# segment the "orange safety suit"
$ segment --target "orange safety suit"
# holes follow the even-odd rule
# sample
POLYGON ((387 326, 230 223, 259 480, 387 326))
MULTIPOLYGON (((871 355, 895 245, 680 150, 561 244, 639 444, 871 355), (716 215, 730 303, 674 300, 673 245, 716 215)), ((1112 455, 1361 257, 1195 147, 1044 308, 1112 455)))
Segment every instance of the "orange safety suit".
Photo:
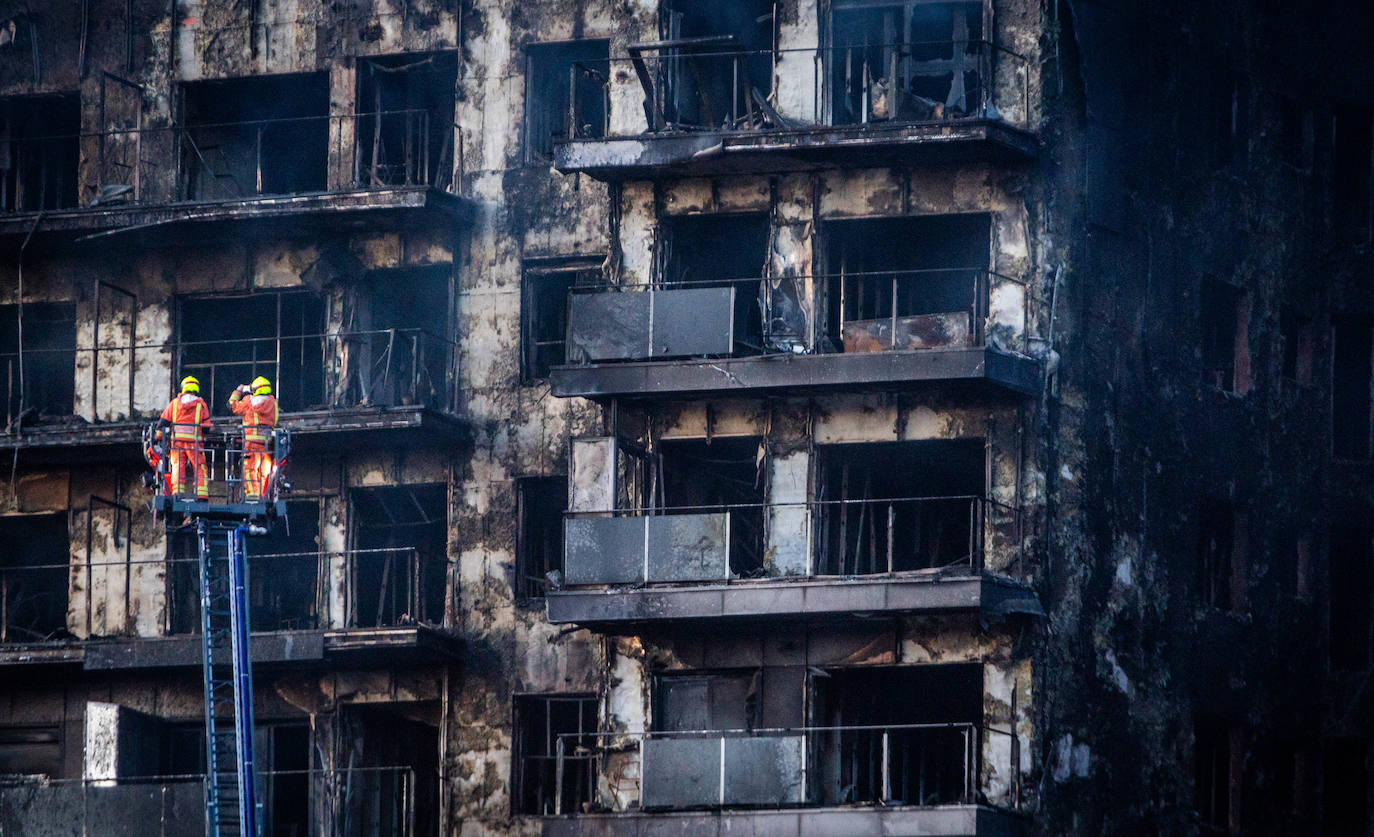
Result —
POLYGON ((170 452, 173 490, 176 495, 185 495, 188 479, 187 468, 194 468, 196 498, 202 500, 208 500, 208 476, 204 451, 205 438, 211 428, 209 407, 199 395, 191 393, 182 393, 175 397, 164 410, 161 416, 162 420, 171 424, 172 440, 170 452))
POLYGON ((237 389, 230 397, 229 401, 232 411, 243 418, 243 473, 244 499, 248 502, 258 502, 266 492, 272 476, 274 464, 271 456, 268 452, 268 443, 278 420, 278 406, 275 397, 269 394, 244 397, 237 389))

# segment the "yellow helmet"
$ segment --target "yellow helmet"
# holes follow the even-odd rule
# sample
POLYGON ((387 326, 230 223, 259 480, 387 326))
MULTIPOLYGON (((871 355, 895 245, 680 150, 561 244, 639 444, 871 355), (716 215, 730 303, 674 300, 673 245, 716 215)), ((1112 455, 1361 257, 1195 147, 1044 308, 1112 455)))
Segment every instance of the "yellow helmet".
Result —
POLYGON ((199 393, 199 380, 193 376, 187 376, 181 380, 181 392, 186 393, 199 393))
POLYGON ((271 390, 271 385, 269 380, 262 376, 259 376, 252 381, 251 386, 253 394, 258 395, 270 394, 271 390))

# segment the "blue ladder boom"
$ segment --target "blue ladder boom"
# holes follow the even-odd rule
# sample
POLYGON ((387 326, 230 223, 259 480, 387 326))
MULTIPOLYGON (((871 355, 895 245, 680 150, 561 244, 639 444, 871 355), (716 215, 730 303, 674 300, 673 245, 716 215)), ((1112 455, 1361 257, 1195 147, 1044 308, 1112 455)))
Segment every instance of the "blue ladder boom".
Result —
POLYGON ((206 787, 206 832, 211 837, 257 837, 257 826, 254 771, 252 676, 249 652, 249 616, 247 596, 247 567, 243 539, 248 526, 197 517, 202 625, 207 770, 206 787))

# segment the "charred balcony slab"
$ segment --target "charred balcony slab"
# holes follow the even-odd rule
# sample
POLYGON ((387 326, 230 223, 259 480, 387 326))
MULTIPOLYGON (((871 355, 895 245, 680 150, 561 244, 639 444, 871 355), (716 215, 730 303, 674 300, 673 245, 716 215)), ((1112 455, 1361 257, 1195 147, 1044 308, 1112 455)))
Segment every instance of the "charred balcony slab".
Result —
POLYGON ((1024 395, 1039 391, 1041 374, 1039 362, 1030 357, 984 347, 858 353, 799 355, 781 354, 731 358, 568 365, 553 368, 551 375, 552 394, 562 397, 609 398, 654 398, 797 390, 860 388, 889 388, 948 382, 963 382, 1024 395))
POLYGON ((615 631, 654 622, 707 620, 812 620, 848 618, 858 615, 964 612, 976 612, 995 620, 1011 615, 1044 616, 1036 594, 1028 585, 988 573, 951 576, 925 573, 888 576, 799 579, 752 579, 726 583, 659 586, 578 588, 549 591, 545 596, 549 621, 558 624, 575 624, 615 631))
MULTIPOLYGON (((292 431, 295 453, 311 453, 343 447, 366 440, 383 444, 463 444, 470 436, 467 425, 451 413, 418 405, 398 406, 365 406, 283 413, 280 422, 292 431)), ((21 450, 28 464, 63 464, 141 460, 140 438, 147 421, 88 422, 73 417, 66 421, 45 423, 21 428, 18 432, 0 432, 0 451, 21 450)), ((215 421, 215 433, 231 439, 238 432, 239 420, 226 417, 215 421)))
POLYGON ((893 837, 934 835, 938 837, 1016 837, 1024 833, 1030 820, 1024 815, 981 805, 949 805, 922 807, 830 807, 799 810, 748 810, 654 813, 589 814, 544 819, 542 837, 645 837, 674 834, 720 837, 737 834, 764 835, 771 837, 893 837))
POLYGON ((136 235, 141 246, 177 245, 192 240, 203 243, 212 225, 233 225, 233 236, 244 232, 238 227, 255 225, 274 234, 307 233, 342 229, 389 227, 405 228, 438 225, 461 227, 473 219, 473 202, 440 189, 423 186, 401 186, 276 196, 258 196, 224 200, 108 206, 92 206, 45 212, 0 215, 0 238, 26 237, 97 241, 116 235, 136 235))
POLYGON ((836 126, 751 133, 731 132, 671 133, 563 141, 555 145, 554 165, 562 173, 583 173, 604 182, 665 177, 797 172, 839 167, 870 167, 932 165, 977 161, 1004 163, 1035 160, 1039 150, 1034 135, 996 120, 970 119, 957 121, 895 125, 836 126))
MULTIPOLYGON (((422 625, 392 627, 253 633, 251 640, 251 653, 254 664, 323 666, 343 664, 360 666, 422 664, 459 659, 464 643, 448 630, 422 625)), ((199 639, 189 636, 104 639, 0 646, 0 667, 27 666, 78 665, 87 670, 117 670, 200 667, 202 654, 199 639)))

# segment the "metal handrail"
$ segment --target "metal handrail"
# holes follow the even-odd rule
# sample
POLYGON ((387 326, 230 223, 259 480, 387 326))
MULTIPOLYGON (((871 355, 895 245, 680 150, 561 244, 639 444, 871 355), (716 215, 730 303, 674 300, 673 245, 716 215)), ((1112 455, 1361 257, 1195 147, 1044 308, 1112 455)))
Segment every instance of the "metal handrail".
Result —
MULTIPOLYGON (((88 364, 97 372, 104 354, 132 367, 139 361, 140 353, 172 354, 172 382, 188 374, 212 373, 201 385, 207 401, 214 410, 221 385, 215 373, 221 370, 244 370, 233 380, 234 386, 266 370, 281 389, 280 371, 287 362, 279 347, 310 347, 297 366, 305 368, 308 362, 319 364, 318 392, 313 381, 301 381, 297 392, 277 391, 285 415, 314 406, 326 407, 359 406, 372 402, 372 396, 383 386, 398 387, 397 397, 452 413, 456 408, 459 354, 457 341, 418 327, 194 341, 173 341, 47 349, 24 349, 23 357, 71 355, 78 371, 88 364), (376 360, 364 369, 357 361, 344 365, 338 345, 357 341, 385 339, 387 343, 376 360), (196 362, 184 359, 188 353, 213 350, 217 347, 252 349, 252 359, 196 362)), ((12 393, 5 401, 0 432, 13 420, 13 393, 7 386, 20 353, 0 353, 0 392, 12 393)), ((76 376, 74 391, 77 401, 99 421, 95 398, 101 385, 98 375, 76 376)), ((130 417, 137 415, 132 374, 123 392, 115 386, 114 399, 130 417)))
MULTIPOLYGON (((309 194, 415 186, 437 187, 456 193, 462 182, 461 155, 455 159, 452 173, 437 170, 446 155, 431 153, 430 110, 413 108, 341 114, 325 114, 236 121, 130 127, 6 139, 5 143, 19 159, 35 148, 41 151, 69 143, 76 156, 73 169, 85 160, 95 172, 95 194, 91 202, 78 193, 74 204, 13 207, 7 211, 18 213, 67 209, 102 209, 115 202, 101 195, 106 186, 127 186, 130 194, 116 197, 141 205, 183 203, 278 194, 309 194), (271 166, 271 155, 264 156, 263 134, 274 128, 308 126, 323 125, 322 156, 317 160, 320 188, 269 192, 263 188, 264 164, 271 166), (192 180, 199 175, 213 180, 234 180, 230 171, 217 171, 201 147, 206 132, 253 131, 257 134, 250 149, 254 157, 252 185, 233 181, 238 194, 198 197, 191 194, 192 180), (396 164, 386 165, 378 157, 378 145, 356 131, 343 130, 343 125, 357 126, 373 119, 377 134, 383 125, 399 123, 405 137, 396 164), (155 155, 160 166, 172 155, 175 168, 171 193, 146 195, 155 180, 143 172, 155 163, 143 154, 145 143, 172 143, 172 147, 155 155), (115 173, 129 173, 128 177, 118 178, 115 173)), ((455 122, 453 132, 462 133, 455 122)))
MULTIPOLYGON (((921 573, 961 566, 977 573, 985 568, 991 535, 1011 542, 1009 571, 1019 578, 1024 576, 1023 511, 989 496, 966 494, 914 497, 822 500, 813 498, 802 501, 743 503, 666 507, 641 507, 599 511, 565 510, 564 521, 615 518, 650 518, 659 516, 732 513, 754 511, 766 514, 788 509, 804 509, 810 517, 810 526, 817 527, 817 536, 810 540, 810 558, 805 578, 865 576, 894 576, 911 572, 921 573), (967 552, 934 556, 944 563, 904 570, 899 564, 919 557, 919 553, 907 551, 897 539, 899 507, 926 507, 941 504, 967 503, 967 552), (849 539, 842 522, 839 529, 838 554, 831 549, 835 544, 820 535, 835 510, 853 509, 887 508, 882 521, 869 520, 870 539, 881 533, 886 543, 869 542, 868 569, 862 569, 862 520, 855 525, 852 562, 849 539)), ((768 551, 770 531, 766 525, 756 535, 760 555, 768 551)), ((735 583, 742 578, 732 570, 711 583, 735 583)), ((649 584, 668 583, 641 578, 637 583, 649 584)), ((692 583, 709 583, 701 579, 692 583)))
MULTIPOLYGON (((627 284, 607 281, 578 285, 568 290, 568 311, 574 312, 573 297, 606 293, 642 293, 717 287, 758 287, 760 327, 763 346, 756 354, 765 355, 796 354, 795 350, 784 349, 784 340, 773 346, 773 336, 799 337, 775 330, 776 318, 774 299, 779 283, 812 284, 812 294, 798 290, 798 294, 811 297, 813 311, 820 311, 814 297, 822 292, 822 285, 837 281, 843 284, 851 280, 890 282, 888 302, 876 318, 847 318, 841 303, 838 322, 828 322, 829 338, 842 346, 845 322, 888 323, 887 350, 922 350, 899 345, 899 325, 906 319, 918 315, 903 313, 902 294, 911 292, 913 284, 926 280, 967 278, 971 292, 965 306, 941 313, 952 315, 968 314, 968 345, 979 348, 991 345, 1026 353, 1030 351, 1031 325, 1034 321, 1035 296, 1026 280, 986 268, 964 267, 810 273, 718 279, 696 279, 627 284), (1004 284, 1014 287, 1020 296, 1019 323, 1013 321, 1008 335, 994 334, 993 290, 1004 284)), ((568 338, 573 342, 575 324, 570 315, 568 338)), ((824 353, 819 342, 810 349, 810 353, 824 353)))
MULTIPOLYGON (((893 733, 956 730, 962 734, 962 800, 966 803, 983 800, 985 771, 981 762, 981 734, 1006 736, 1011 739, 1009 775, 1012 779, 1010 804, 1001 807, 1014 810, 1021 806, 1017 791, 1019 772, 1018 734, 981 722, 937 722, 931 723, 872 725, 828 725, 742 729, 663 731, 602 731, 557 733, 555 740, 555 815, 578 812, 565 810, 563 795, 566 762, 572 759, 592 763, 588 792, 594 798, 600 791, 596 778, 605 770, 601 760, 608 754, 638 751, 641 772, 644 764, 643 742, 650 740, 717 739, 722 740, 721 767, 718 773, 718 799, 725 799, 725 740, 789 736, 806 738, 805 748, 810 752, 818 735, 854 733, 881 733, 882 766, 877 788, 884 803, 892 801, 892 759, 894 754, 893 733)), ((804 807, 829 804, 816 793, 815 774, 809 765, 803 765, 800 780, 802 798, 800 802, 778 803, 775 807, 804 807)))
MULTIPOLYGON (((1029 126, 1029 60, 1023 55, 987 38, 970 38, 786 48, 763 50, 696 49, 688 45, 656 47, 644 44, 643 51, 656 50, 656 55, 642 54, 580 61, 570 68, 569 136, 572 140, 679 130, 703 130, 787 132, 843 124, 945 122, 957 119, 994 119, 1024 128, 1029 126), (909 90, 886 104, 887 114, 876 111, 870 98, 873 84, 895 73, 912 71, 911 64, 926 63, 912 54, 917 48, 962 46, 979 80, 977 102, 958 115, 944 113, 944 103, 921 99, 909 90), (667 117, 681 102, 667 101, 676 76, 686 62, 726 62, 716 86, 730 85, 724 118, 717 125, 677 123, 667 117), (862 111, 853 122, 836 118, 837 104, 845 92, 835 88, 840 60, 875 51, 887 51, 886 75, 872 73, 868 61, 860 60, 859 77, 842 80, 849 86, 858 85, 862 111), (612 132, 612 86, 626 83, 616 78, 635 78, 643 94, 645 128, 628 134, 612 132), (801 103, 778 101, 786 66, 794 56, 812 56, 810 112, 796 112, 801 103), (594 126, 590 136, 578 127, 591 124, 577 98, 579 73, 600 88, 601 125, 594 126), (749 86, 744 64, 762 59, 770 60, 770 78, 759 87, 749 86), (926 110, 902 114, 901 101, 910 99, 910 106, 926 110), (635 73, 614 73, 613 67, 632 65, 635 73), (998 57, 1014 65, 1009 72, 1000 71, 998 57), (997 83, 1012 84, 1014 89, 999 93, 997 83), (1009 117, 1007 109, 1014 104, 1020 112, 1009 117)), ((912 77, 935 74, 912 72, 912 77)))

